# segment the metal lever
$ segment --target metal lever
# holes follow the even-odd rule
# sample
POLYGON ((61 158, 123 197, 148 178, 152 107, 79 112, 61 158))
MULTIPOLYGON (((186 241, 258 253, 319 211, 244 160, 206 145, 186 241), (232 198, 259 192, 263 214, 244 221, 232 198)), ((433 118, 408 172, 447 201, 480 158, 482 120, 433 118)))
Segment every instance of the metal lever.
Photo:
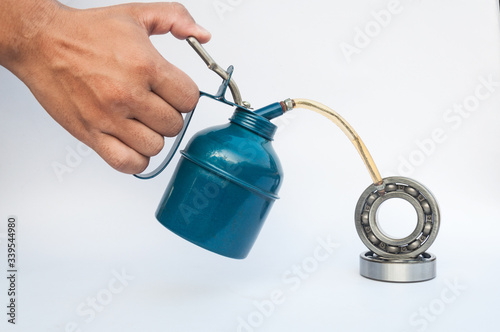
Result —
POLYGON ((202 59, 206 64, 208 68, 216 73, 224 80, 229 80, 229 87, 235 104, 242 106, 246 108, 250 108, 250 103, 242 100, 240 92, 234 80, 230 76, 230 74, 216 63, 213 59, 207 52, 195 37, 190 36, 186 39, 189 44, 202 59))

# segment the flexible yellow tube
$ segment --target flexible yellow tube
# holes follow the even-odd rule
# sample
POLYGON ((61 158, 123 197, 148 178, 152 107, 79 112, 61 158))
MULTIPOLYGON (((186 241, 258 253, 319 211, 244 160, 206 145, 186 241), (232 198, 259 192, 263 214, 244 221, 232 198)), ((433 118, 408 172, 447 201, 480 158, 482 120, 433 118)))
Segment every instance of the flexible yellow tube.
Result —
POLYGON ((345 134, 351 141, 357 150, 366 166, 374 184, 378 186, 382 185, 383 183, 381 176, 376 166, 374 161, 365 145, 359 136, 350 124, 336 112, 328 107, 318 102, 306 99, 292 99, 293 108, 302 108, 314 111, 326 117, 336 124, 345 134))

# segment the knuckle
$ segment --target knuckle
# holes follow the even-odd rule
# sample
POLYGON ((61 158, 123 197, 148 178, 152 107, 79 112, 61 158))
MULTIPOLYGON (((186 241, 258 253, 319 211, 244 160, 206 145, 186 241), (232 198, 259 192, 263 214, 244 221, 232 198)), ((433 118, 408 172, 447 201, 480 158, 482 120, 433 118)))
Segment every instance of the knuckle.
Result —
MULTIPOLYGON (((90 138, 91 142, 97 146, 99 145, 99 136, 103 133, 109 134, 115 132, 117 127, 116 122, 112 118, 107 112, 103 111, 103 106, 98 108, 89 108, 89 111, 81 114, 80 120, 82 125, 83 131, 85 131, 90 138)), ((106 155, 112 155, 111 151, 105 151, 106 155)))
POLYGON ((114 169, 120 172, 131 174, 135 174, 143 172, 147 167, 149 163, 149 158, 147 157, 142 158, 138 159, 129 158, 128 156, 120 154, 115 154, 109 157, 107 161, 110 166, 114 169))
POLYGON ((167 126, 165 130, 164 135, 168 137, 173 137, 180 133, 183 127, 184 123, 183 119, 181 115, 177 113, 175 117, 171 118, 166 122, 167 126))
POLYGON ((136 70, 139 75, 146 77, 154 77, 158 76, 161 71, 161 65, 159 61, 155 61, 154 57, 147 53, 145 54, 139 54, 135 62, 136 70))
POLYGON ((100 132, 111 133, 112 133, 116 132, 117 128, 116 122, 108 116, 103 116, 97 119, 94 119, 96 127, 100 132))
POLYGON ((199 93, 198 89, 196 85, 190 87, 185 89, 185 93, 179 104, 178 109, 181 112, 189 112, 193 110, 196 106, 198 102, 199 98, 199 93))
POLYGON ((173 9, 174 10, 179 14, 184 15, 188 13, 188 11, 184 5, 178 2, 172 2, 171 5, 173 9))
POLYGON ((165 144, 163 137, 159 135, 156 135, 154 139, 150 142, 149 147, 150 152, 150 156, 154 156, 160 153, 162 150, 164 146, 164 142, 165 144))
POLYGON ((115 110, 122 107, 127 106, 133 103, 135 94, 133 90, 128 87, 124 84, 109 84, 101 89, 102 100, 101 104, 107 107, 111 110, 115 110))
POLYGON ((131 73, 125 73, 112 78, 107 78, 99 80, 94 83, 93 91, 96 98, 96 105, 100 106, 105 113, 110 113, 119 109, 125 109, 133 107, 144 100, 147 95, 147 92, 143 85, 139 84, 140 78, 146 75, 146 71, 151 72, 156 70, 153 65, 150 64, 148 60, 143 61, 134 61, 134 68, 131 73))
POLYGON ((146 158, 140 159, 142 160, 135 165, 134 164, 134 168, 130 173, 134 174, 138 174, 143 172, 148 167, 149 163, 149 157, 144 157, 146 158))
POLYGON ((127 173, 130 168, 130 159, 125 155, 120 154, 116 153, 112 153, 109 157, 107 161, 109 165, 113 168, 118 171, 127 173))

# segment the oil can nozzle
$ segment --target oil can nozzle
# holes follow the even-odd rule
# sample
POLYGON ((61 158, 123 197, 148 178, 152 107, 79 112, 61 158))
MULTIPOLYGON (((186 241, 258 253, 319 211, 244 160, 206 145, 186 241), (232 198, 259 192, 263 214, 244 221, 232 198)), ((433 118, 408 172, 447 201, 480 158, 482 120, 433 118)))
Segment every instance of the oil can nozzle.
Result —
POLYGON ((279 102, 274 103, 262 108, 255 111, 254 113, 266 118, 266 119, 270 120, 282 115, 286 112, 291 110, 292 108, 293 110, 293 101, 290 99, 286 99, 286 100, 279 102))

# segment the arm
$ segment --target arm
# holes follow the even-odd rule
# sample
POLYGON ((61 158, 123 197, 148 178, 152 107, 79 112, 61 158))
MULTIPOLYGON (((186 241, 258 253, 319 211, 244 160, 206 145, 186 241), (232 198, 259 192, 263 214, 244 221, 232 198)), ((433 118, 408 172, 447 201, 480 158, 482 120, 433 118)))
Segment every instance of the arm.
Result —
POLYGON ((195 106, 200 95, 196 84, 184 73, 164 59, 157 51, 149 40, 149 35, 171 33, 177 38, 182 39, 192 35, 203 43, 210 39, 210 34, 195 23, 183 5, 174 3, 129 4, 84 10, 79 10, 64 6, 54 0, 1 0, 0 8, 0 64, 8 69, 26 84, 45 110, 70 133, 93 149, 114 168, 125 173, 139 173, 147 167, 150 157, 160 152, 163 147, 163 136, 174 136, 182 129, 183 121, 180 112, 190 112, 195 106))

